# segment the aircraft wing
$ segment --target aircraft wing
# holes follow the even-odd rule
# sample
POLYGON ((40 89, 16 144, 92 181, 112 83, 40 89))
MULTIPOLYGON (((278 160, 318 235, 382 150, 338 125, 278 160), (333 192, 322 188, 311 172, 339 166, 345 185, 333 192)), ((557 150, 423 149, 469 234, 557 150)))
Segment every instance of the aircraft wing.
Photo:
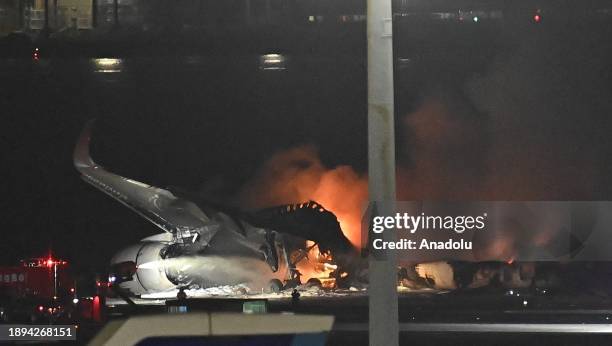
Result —
POLYGON ((90 143, 92 122, 90 121, 82 132, 75 149, 73 158, 75 166, 85 181, 113 198, 136 212, 163 230, 173 234, 180 238, 197 236, 199 241, 207 245, 218 230, 218 224, 214 222, 196 205, 190 201, 176 196, 169 191, 121 176, 108 171, 94 162, 90 155, 90 143))

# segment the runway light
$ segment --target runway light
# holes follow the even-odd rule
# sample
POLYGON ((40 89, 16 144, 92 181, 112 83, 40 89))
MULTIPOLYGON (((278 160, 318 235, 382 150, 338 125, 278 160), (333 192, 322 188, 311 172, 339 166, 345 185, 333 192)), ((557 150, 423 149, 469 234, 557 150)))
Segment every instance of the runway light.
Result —
POLYGON ((527 300, 523 300, 523 306, 527 306, 528 304, 527 300))
POLYGON ((122 72, 123 64, 123 60, 116 58, 96 58, 91 60, 93 64, 94 72, 105 73, 115 73, 122 72))
POLYGON ((284 55, 275 53, 265 54, 260 56, 260 60, 259 67, 262 70, 282 70, 286 69, 286 59, 284 55))
POLYGON ((263 56, 265 64, 266 63, 273 64, 282 62, 282 56, 279 54, 267 54, 263 56))
POLYGON ((478 16, 474 16, 473 19, 473 20, 476 24, 479 20, 478 16))
POLYGON ((120 64, 121 60, 120 59, 110 58, 98 58, 100 59, 95 59, 96 64, 100 65, 101 66, 112 66, 120 64))

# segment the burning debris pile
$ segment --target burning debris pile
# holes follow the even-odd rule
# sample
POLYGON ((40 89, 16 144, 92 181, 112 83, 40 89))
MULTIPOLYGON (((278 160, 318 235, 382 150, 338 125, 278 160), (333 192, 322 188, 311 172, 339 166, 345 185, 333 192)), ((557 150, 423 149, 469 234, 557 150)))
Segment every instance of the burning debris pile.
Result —
POLYGON ((285 286, 292 286, 307 282, 313 285, 330 288, 346 286, 348 281, 354 281, 355 277, 349 275, 349 271, 354 271, 359 260, 357 252, 343 232, 339 222, 335 215, 316 202, 311 202, 265 209, 254 213, 249 221, 256 226, 269 228, 281 233, 288 234, 307 240, 305 243, 301 242, 287 253, 287 261, 290 265, 291 278, 285 286))

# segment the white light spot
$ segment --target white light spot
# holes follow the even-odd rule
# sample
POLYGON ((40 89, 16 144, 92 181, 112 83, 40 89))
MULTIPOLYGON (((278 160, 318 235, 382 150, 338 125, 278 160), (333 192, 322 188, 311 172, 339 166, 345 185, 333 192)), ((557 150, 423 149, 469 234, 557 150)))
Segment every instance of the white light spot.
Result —
POLYGON ((122 71, 123 63, 123 59, 113 58, 96 58, 92 60, 94 67, 94 72, 103 73, 117 73, 122 71))

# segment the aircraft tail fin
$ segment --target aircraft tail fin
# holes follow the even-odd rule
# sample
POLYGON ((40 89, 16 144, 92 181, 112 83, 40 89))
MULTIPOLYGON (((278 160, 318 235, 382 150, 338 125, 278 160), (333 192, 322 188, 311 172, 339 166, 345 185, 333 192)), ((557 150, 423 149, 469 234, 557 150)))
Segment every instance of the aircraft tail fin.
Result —
POLYGON ((83 180, 139 214, 166 232, 175 233, 181 231, 190 231, 199 233, 202 240, 206 241, 211 239, 217 230, 207 226, 210 222, 209 217, 191 201, 176 196, 170 191, 127 178, 108 171, 94 162, 90 155, 90 144, 93 121, 89 121, 80 136, 74 151, 73 159, 75 167, 81 174, 83 180))

